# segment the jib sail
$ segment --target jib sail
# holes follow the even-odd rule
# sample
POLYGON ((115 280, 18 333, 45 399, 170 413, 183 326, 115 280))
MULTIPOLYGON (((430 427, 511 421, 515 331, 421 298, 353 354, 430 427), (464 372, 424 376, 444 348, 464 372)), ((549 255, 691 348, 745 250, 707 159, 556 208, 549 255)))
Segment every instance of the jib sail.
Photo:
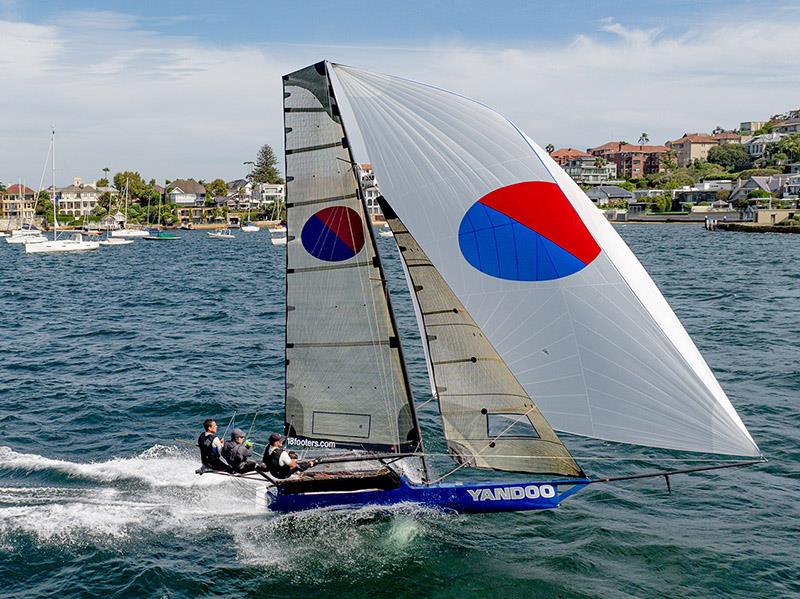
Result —
POLYGON ((579 477, 583 472, 478 326, 385 200, 380 198, 381 207, 392 230, 408 275, 423 326, 423 338, 436 391, 449 453, 457 462, 480 468, 579 477))

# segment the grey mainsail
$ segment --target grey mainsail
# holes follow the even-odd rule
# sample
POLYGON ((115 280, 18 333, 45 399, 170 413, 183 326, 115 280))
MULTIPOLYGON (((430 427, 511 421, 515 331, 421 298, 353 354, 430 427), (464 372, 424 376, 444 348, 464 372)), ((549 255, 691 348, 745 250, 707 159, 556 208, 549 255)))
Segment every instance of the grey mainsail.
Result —
POLYGON ((423 331, 423 341, 427 346, 428 363, 440 409, 448 451, 457 462, 477 467, 499 470, 581 477, 583 472, 489 341, 383 197, 379 201, 405 264, 423 331))
POLYGON ((345 133, 324 62, 284 76, 284 94, 287 194, 286 324, 286 376, 285 425, 290 444, 323 448, 350 447, 386 451, 413 451, 420 448, 420 435, 385 282, 345 133))

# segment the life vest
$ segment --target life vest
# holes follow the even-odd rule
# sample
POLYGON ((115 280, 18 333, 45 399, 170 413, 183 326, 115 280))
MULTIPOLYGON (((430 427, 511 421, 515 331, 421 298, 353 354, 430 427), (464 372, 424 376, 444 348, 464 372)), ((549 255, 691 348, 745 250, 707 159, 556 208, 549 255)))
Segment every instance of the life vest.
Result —
POLYGON ((213 433, 207 432, 203 432, 199 437, 197 443, 200 450, 201 460, 202 465, 213 469, 219 459, 216 449, 213 445, 216 437, 213 433))
POLYGON ((280 463, 280 459, 282 455, 286 450, 282 448, 273 449, 269 454, 267 463, 270 474, 276 478, 282 479, 287 478, 292 474, 292 470, 290 466, 282 465, 280 463))

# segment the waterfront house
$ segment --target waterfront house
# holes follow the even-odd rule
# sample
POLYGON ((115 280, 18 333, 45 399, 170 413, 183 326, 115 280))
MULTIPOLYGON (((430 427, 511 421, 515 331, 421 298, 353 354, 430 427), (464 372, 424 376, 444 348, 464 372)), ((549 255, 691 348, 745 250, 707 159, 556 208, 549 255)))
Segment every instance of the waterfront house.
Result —
POLYGON ((624 142, 609 142, 595 148, 589 148, 588 152, 594 156, 604 158, 609 162, 613 162, 616 166, 616 176, 630 178, 640 178, 646 175, 658 173, 663 171, 662 160, 664 153, 668 151, 668 147, 662 146, 638 145, 628 144, 624 142))
POLYGON ((210 222, 213 220, 213 213, 216 208, 215 206, 181 206, 175 205, 174 213, 180 225, 184 226, 193 225, 210 222))
POLYGON ((772 132, 754 137, 748 141, 747 146, 748 152, 752 159, 756 159, 762 157, 768 145, 778 143, 786 135, 781 133, 772 132))
POLYGON ((590 155, 592 154, 583 153, 584 155, 570 159, 564 166, 565 170, 570 177, 578 183, 582 185, 599 185, 614 183, 617 175, 617 167, 615 162, 606 162, 606 159, 590 155))
POLYGON ((734 202, 745 199, 751 191, 761 190, 770 194, 774 197, 782 198, 790 195, 789 189, 789 181, 792 175, 788 174, 779 174, 781 175, 758 176, 753 176, 747 179, 738 181, 727 200, 734 202))
POLYGON ((167 187, 167 203, 182 207, 188 207, 203 206, 205 201, 206 191, 202 185, 193 179, 182 180, 178 179, 170 183, 167 187))
POLYGON ((621 187, 610 185, 600 185, 587 190, 586 194, 591 201, 598 206, 602 206, 621 201, 628 203, 634 198, 631 192, 621 187))
POLYGON ((35 212, 35 206, 36 192, 27 186, 19 184, 13 184, 8 186, 6 190, 0 193, 0 219, 9 223, 9 225, 17 226, 24 221, 29 221, 34 218, 35 212))
POLYGON ((632 198, 628 203, 628 211, 632 213, 645 211, 648 205, 652 203, 652 198, 661 196, 668 192, 662 189, 636 189, 632 191, 632 198))
POLYGON ((56 188, 55 192, 55 196, 58 206, 58 212, 63 213, 78 218, 91 215, 97 205, 99 195, 97 189, 90 185, 83 184, 80 177, 74 177, 72 185, 61 188, 56 188))
MULTIPOLYGON (((706 180, 698 183, 694 185, 681 187, 672 191, 673 205, 690 204, 696 204, 702 202, 706 202, 710 204, 717 201, 718 193, 724 191, 732 191, 733 187, 733 180, 706 180)), ((728 202, 723 201, 726 207, 728 202)))

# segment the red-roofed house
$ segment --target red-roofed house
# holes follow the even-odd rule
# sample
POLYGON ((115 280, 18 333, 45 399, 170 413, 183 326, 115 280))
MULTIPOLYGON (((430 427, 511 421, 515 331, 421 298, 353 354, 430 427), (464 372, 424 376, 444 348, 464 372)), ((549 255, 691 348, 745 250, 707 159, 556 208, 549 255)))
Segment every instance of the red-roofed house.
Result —
POLYGON ((638 145, 629 144, 621 142, 610 142, 588 150, 592 155, 605 158, 607 160, 616 164, 618 176, 629 178, 639 178, 649 174, 659 173, 663 170, 661 159, 664 153, 669 149, 664 146, 638 145))
POLYGON ((5 192, 0 192, 0 218, 7 219, 13 223, 19 223, 33 218, 35 213, 35 200, 36 192, 24 185, 16 184, 8 186, 5 192))
POLYGON ((590 157, 591 155, 585 152, 572 148, 561 148, 553 151, 550 155, 559 165, 563 167, 571 160, 581 158, 590 157))
POLYGON ((692 164, 696 160, 703 161, 707 160, 709 150, 713 147, 725 143, 740 143, 742 137, 738 134, 725 132, 712 135, 697 133, 689 133, 685 134, 679 139, 667 142, 666 145, 676 152, 677 163, 678 167, 686 167, 692 164))

